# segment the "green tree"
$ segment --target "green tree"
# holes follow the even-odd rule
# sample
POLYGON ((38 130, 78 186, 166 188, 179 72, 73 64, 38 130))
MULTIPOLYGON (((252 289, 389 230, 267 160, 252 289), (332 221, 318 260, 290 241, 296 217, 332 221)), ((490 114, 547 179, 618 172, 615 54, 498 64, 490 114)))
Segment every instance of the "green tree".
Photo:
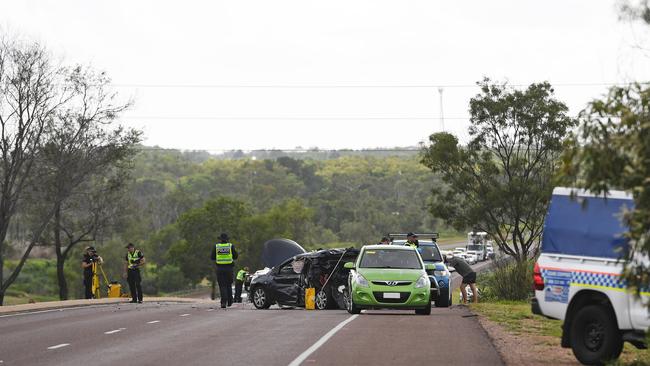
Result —
POLYGON ((599 194, 605 194, 611 189, 618 189, 630 192, 634 198, 635 208, 624 214, 624 220, 629 228, 628 236, 631 240, 632 248, 627 254, 626 276, 631 286, 639 291, 650 286, 650 266, 641 259, 650 255, 650 89, 645 85, 636 84, 626 87, 612 87, 605 99, 593 101, 581 114, 582 123, 579 130, 567 144, 563 160, 563 177, 566 184, 586 189, 599 194))
POLYGON ((549 83, 532 84, 525 90, 515 90, 505 84, 497 85, 486 79, 479 84, 482 92, 470 100, 471 124, 469 130, 471 140, 466 147, 459 146, 457 138, 448 133, 435 133, 430 138, 430 145, 423 150, 422 163, 441 176, 445 184, 434 186, 430 210, 432 214, 443 219, 458 230, 472 228, 485 231, 493 237, 501 250, 520 261, 526 260, 534 248, 538 245, 544 217, 553 187, 553 178, 558 166, 563 139, 576 122, 566 114, 567 106, 553 97, 553 90, 549 83))
POLYGON ((225 197, 219 197, 206 202, 204 206, 190 210, 180 216, 177 225, 183 240, 173 245, 168 252, 168 258, 170 263, 178 266, 186 277, 192 284, 196 284, 203 279, 207 277, 211 280, 213 289, 215 280, 214 263, 209 259, 212 248, 217 241, 220 233, 225 231, 229 235, 237 250, 241 251, 239 243, 242 237, 242 222, 250 216, 250 210, 243 201, 225 197))
POLYGON ((50 218, 53 211, 51 207, 43 207, 30 229, 28 243, 17 265, 9 270, 6 277, 4 267, 8 231, 12 220, 18 211, 25 192, 29 190, 38 179, 34 172, 44 138, 45 130, 52 121, 58 109, 69 99, 71 91, 69 85, 64 78, 65 70, 54 66, 49 55, 43 47, 35 43, 29 43, 7 38, 0 35, 0 196, 0 305, 2 305, 6 291, 16 279, 50 218))
POLYGON ((44 244, 54 246, 57 260, 57 273, 60 300, 68 300, 68 289, 64 268, 70 250, 80 243, 96 241, 98 234, 104 232, 120 215, 119 208, 126 184, 129 178, 130 162, 136 152, 135 146, 140 140, 141 132, 120 127, 111 127, 119 116, 129 105, 116 102, 116 94, 107 90, 110 80, 105 74, 77 67, 70 72, 68 78, 74 93, 45 132, 46 142, 43 146, 38 168, 41 172, 36 189, 41 192, 37 199, 54 207, 54 213, 46 234, 39 240, 44 244))

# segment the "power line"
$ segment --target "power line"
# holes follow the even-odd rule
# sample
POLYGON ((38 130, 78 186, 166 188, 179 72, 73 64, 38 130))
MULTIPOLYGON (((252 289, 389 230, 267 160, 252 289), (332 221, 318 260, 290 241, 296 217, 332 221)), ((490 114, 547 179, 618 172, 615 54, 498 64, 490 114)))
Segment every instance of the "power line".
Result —
MULTIPOLYGON (((479 88, 478 84, 143 84, 115 83, 110 85, 117 88, 193 88, 236 89, 240 88, 245 89, 269 89, 273 88, 280 89, 314 89, 363 88, 412 88, 416 89, 421 88, 479 88)), ((551 84, 552 87, 593 87, 616 86, 627 86, 635 83, 594 82, 588 83, 567 82, 569 83, 561 83, 551 84)), ((515 87, 525 87, 531 84, 506 84, 515 87)), ((638 84, 648 84, 646 81, 638 84)))
MULTIPOLYGON (((296 121, 303 120, 321 120, 325 121, 334 120, 425 120, 430 121, 439 119, 439 117, 432 116, 428 117, 424 116, 412 117, 356 117, 352 116, 320 117, 307 116, 293 117, 269 116, 262 116, 258 117, 252 116, 123 116, 122 119, 135 120, 133 119, 152 120, 275 120, 279 121, 286 120, 292 120, 296 121)), ((445 119, 458 120, 469 120, 469 117, 445 117, 445 119)))
POLYGON ((418 152, 422 149, 416 147, 410 148, 385 148, 345 149, 319 149, 321 148, 313 149, 188 149, 174 148, 152 147, 143 146, 138 149, 144 152, 149 151, 167 151, 190 152, 235 152, 240 151, 247 154, 258 153, 326 153, 339 152, 352 153, 375 152, 418 152))

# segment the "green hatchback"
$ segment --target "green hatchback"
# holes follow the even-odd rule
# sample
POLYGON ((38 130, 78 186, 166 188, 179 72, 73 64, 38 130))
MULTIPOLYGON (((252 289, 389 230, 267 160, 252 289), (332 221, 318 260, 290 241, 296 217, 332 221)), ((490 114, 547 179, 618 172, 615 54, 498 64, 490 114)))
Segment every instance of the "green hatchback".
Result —
POLYGON ((415 310, 416 314, 429 315, 431 311, 430 281, 426 271, 435 269, 435 265, 429 263, 425 266, 416 249, 408 246, 382 245, 369 245, 363 247, 355 263, 351 262, 345 263, 344 268, 351 269, 348 284, 347 309, 351 314, 359 314, 362 309, 394 308, 415 310))

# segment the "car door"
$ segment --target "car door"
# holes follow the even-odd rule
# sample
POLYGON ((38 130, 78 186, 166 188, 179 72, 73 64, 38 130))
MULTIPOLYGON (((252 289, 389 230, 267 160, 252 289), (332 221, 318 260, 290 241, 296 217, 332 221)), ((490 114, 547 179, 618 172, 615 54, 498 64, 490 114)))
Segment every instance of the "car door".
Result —
POLYGON ((282 264, 278 269, 277 273, 271 286, 276 300, 279 303, 290 305, 296 305, 299 291, 300 272, 297 273, 294 269, 294 260, 292 259, 282 264))

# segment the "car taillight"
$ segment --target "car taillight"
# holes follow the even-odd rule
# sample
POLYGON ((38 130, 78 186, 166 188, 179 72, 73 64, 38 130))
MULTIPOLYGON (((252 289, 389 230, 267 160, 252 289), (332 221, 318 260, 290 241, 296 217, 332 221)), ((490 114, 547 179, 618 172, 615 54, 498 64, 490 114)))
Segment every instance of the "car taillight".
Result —
POLYGON ((534 288, 536 290, 544 290, 544 282, 538 263, 535 263, 533 272, 534 288))

